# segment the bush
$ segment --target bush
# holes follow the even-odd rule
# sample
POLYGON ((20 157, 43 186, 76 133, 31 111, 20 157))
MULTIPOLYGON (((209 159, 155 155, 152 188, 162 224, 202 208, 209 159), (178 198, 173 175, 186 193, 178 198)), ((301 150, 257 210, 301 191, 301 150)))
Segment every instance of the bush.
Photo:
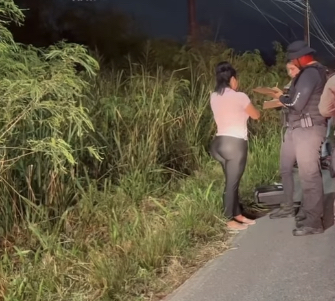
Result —
MULTIPOLYGON (((280 71, 283 63, 281 50, 278 48, 278 65, 271 67, 266 66, 257 51, 239 56, 225 46, 207 43, 197 50, 173 45, 172 61, 170 66, 152 43, 147 46, 140 62, 130 62, 127 69, 98 72, 98 64, 81 45, 62 43, 42 49, 15 43, 9 31, 2 25, 0 85, 2 109, 0 114, 1 130, 1 229, 2 233, 0 295, 3 300, 152 300, 182 282, 193 267, 226 248, 228 235, 221 212, 221 200, 223 176, 219 166, 206 153, 215 129, 208 103, 210 91, 213 85, 212 67, 219 61, 226 59, 232 61, 239 71, 242 88, 251 95, 258 107, 264 99, 251 93, 252 88, 259 85, 283 85, 284 76, 280 71)), ((257 184, 265 184, 276 180, 280 138, 277 112, 265 112, 262 122, 250 122, 252 131, 248 165, 241 189, 244 199, 251 201, 253 187, 257 184)), ((11 1, 0 3, 1 16, 21 22, 24 16, 11 1)))

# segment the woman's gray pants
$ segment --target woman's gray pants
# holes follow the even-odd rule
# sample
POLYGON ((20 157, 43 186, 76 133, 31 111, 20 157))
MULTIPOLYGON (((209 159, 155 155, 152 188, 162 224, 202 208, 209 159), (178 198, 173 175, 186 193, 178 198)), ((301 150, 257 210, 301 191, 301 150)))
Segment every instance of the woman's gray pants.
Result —
POLYGON ((301 186, 303 195, 303 205, 301 209, 306 217, 302 222, 303 226, 315 228, 322 228, 323 202, 324 195, 320 159, 320 153, 323 142, 325 141, 327 128, 324 126, 313 126, 308 128, 303 128, 287 129, 284 136, 284 141, 281 146, 280 163, 280 170, 286 201, 285 206, 292 207, 293 205, 294 182, 293 175, 293 168, 295 161, 297 161, 301 186))

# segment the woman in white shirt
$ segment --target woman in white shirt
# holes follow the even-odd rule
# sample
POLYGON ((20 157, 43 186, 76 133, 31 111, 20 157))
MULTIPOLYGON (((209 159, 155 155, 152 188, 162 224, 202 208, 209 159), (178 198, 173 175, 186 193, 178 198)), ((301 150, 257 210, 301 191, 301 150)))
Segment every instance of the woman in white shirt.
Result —
POLYGON ((211 95, 210 101, 211 107, 217 127, 217 134, 211 145, 210 151, 212 156, 221 163, 225 176, 225 186, 223 198, 224 202, 224 211, 225 215, 228 220, 227 225, 229 229, 236 230, 242 230, 247 229, 248 225, 255 224, 255 221, 247 218, 242 215, 238 192, 240 181, 244 172, 246 164, 248 151, 248 137, 247 122, 249 118, 256 119, 260 119, 260 113, 251 102, 248 96, 244 93, 237 91, 238 83, 236 76, 236 71, 229 62, 220 62, 216 68, 216 85, 215 90, 211 95))

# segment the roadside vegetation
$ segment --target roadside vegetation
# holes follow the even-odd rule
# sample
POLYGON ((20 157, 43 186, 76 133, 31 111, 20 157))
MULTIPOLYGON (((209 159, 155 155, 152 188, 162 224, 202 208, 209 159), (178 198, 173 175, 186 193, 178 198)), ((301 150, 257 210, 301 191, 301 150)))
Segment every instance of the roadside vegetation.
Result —
MULTIPOLYGON (((224 45, 206 42, 195 48, 154 41, 146 43, 136 61, 129 58, 121 67, 108 68, 102 64, 99 55, 90 53, 81 45, 62 42, 47 48, 37 48, 16 43, 7 27, 7 21, 22 23, 24 16, 12 1, 0 1, 1 56, 0 83, 1 104, 0 119, 1 172, 0 177, 0 255, 0 301, 35 301, 158 300, 180 284, 202 264, 229 247, 229 237, 221 211, 222 204, 223 174, 219 164, 211 159, 206 150, 216 130, 209 107, 209 94, 213 86, 213 72, 215 64, 223 60, 230 60, 238 70, 242 90, 248 93, 259 108, 265 99, 251 92, 255 86, 280 86, 286 83, 283 52, 277 44, 277 65, 266 67, 258 51, 238 55, 224 45)), ((244 175, 241 192, 246 206, 253 208, 253 191, 255 186, 275 182, 278 177, 278 159, 280 140, 279 114, 275 111, 267 111, 259 122, 250 121, 250 148, 247 171, 244 175)))

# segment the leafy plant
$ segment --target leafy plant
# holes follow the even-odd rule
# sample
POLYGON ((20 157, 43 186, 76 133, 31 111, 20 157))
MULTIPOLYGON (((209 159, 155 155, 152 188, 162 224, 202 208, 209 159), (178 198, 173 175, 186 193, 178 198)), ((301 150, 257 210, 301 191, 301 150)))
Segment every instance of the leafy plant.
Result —
MULTIPOLYGON (((1 132, 0 137, 1 163, 1 173, 2 215, 6 220, 1 222, 5 228, 9 228, 14 224, 9 221, 23 213, 23 202, 34 204, 33 208, 40 204, 50 206, 55 214, 59 214, 60 207, 64 211, 69 200, 63 200, 59 191, 68 190, 76 185, 74 174, 78 154, 85 152, 90 154, 99 159, 98 153, 91 145, 85 144, 85 133, 93 131, 93 125, 88 116, 87 110, 79 101, 89 84, 77 71, 78 66, 82 67, 84 73, 94 77, 98 69, 97 62, 88 55, 84 47, 72 44, 59 43, 46 49, 37 48, 15 43, 10 33, 4 25, 0 23, 0 30, 4 38, 0 41, 1 57, 0 86, 1 97, 0 102, 3 109, 0 113, 0 120, 1 132), (64 187, 63 182, 68 183, 68 187, 64 187)), ((4 1, 0 8, 3 18, 10 18, 17 22, 21 22, 23 18, 21 11, 10 1, 4 1)))
MULTIPOLYGON (((41 48, 15 43, 7 27, 10 20, 19 23, 23 21, 22 12, 10 1, 0 1, 0 30, 2 38, 0 42, 0 88, 2 109, 0 115, 0 153, 1 159, 0 188, 0 229, 1 235, 0 300, 12 301, 49 300, 81 301, 86 300, 157 300, 188 277, 193 269, 227 248, 227 233, 222 212, 223 174, 221 168, 206 152, 216 130, 208 103, 213 84, 214 65, 221 60, 230 60, 238 70, 242 90, 248 93, 257 106, 261 106, 263 98, 253 94, 251 89, 258 86, 282 85, 286 80, 283 68, 283 53, 279 47, 277 65, 270 67, 265 65, 258 51, 238 55, 224 45, 207 42, 196 49, 172 44, 166 57, 160 43, 148 43, 137 61, 129 59, 126 68, 100 71, 98 63, 83 46, 62 42, 46 48, 41 48)), ((262 122, 250 122, 250 148, 247 170, 242 182, 241 192, 246 204, 252 205, 254 185, 271 183, 279 178, 277 165, 280 141, 280 126, 277 112, 263 112, 262 122)))

